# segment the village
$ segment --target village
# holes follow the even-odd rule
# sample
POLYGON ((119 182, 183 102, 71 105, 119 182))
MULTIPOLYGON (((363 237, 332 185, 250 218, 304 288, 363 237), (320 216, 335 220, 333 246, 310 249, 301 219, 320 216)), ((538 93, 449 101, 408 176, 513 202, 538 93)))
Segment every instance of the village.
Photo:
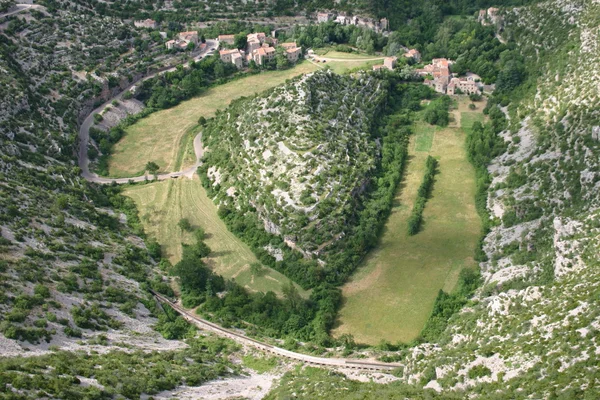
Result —
MULTIPOLYGON (((247 34, 244 48, 236 48, 236 34, 222 34, 217 37, 219 56, 224 63, 231 63, 239 70, 249 67, 253 64, 257 66, 264 66, 275 59, 278 53, 284 56, 290 64, 294 64, 304 57, 304 51, 295 41, 279 43, 274 29, 270 35, 260 32, 247 34)), ((415 69, 415 73, 424 78, 423 83, 439 93, 451 95, 460 94, 480 94, 484 88, 479 76, 470 72, 463 76, 459 76, 450 72, 453 61, 443 58, 437 58, 421 68, 415 69)), ((334 22, 341 25, 353 25, 367 28, 376 32, 385 33, 389 28, 389 23, 387 19, 383 18, 379 20, 357 16, 349 16, 342 13, 330 12, 319 12, 315 15, 317 23, 323 23, 334 22)), ((179 33, 172 39, 165 42, 166 50, 194 50, 199 47, 205 46, 204 37, 200 38, 197 31, 185 31, 179 33)), ((373 71, 387 70, 392 71, 398 64, 398 56, 383 57, 383 63, 371 66, 373 71)), ((491 8, 481 12, 479 16, 480 22, 492 23, 496 22, 497 9, 491 8)), ((421 63, 421 53, 416 49, 405 49, 403 57, 411 61, 411 65, 421 63)), ((139 28, 157 29, 159 24, 150 18, 145 20, 134 21, 134 25, 139 28)), ((313 62, 327 62, 317 58, 311 49, 307 49, 306 56, 313 62)), ((166 39, 166 32, 159 32, 162 38, 166 39)))

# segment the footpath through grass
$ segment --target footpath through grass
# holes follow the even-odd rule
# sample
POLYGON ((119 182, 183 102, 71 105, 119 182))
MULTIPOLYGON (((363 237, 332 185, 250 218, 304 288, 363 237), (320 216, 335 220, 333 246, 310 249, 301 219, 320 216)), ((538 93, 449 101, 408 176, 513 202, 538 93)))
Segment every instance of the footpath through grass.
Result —
MULTIPOLYGON (((371 252, 352 279, 343 288, 344 302, 339 315, 339 325, 333 332, 335 336, 347 333, 352 334, 358 343, 376 344, 383 340, 391 342, 409 342, 418 336, 429 316, 439 290, 451 292, 456 283, 461 269, 476 267, 473 257, 481 227, 474 203, 475 187, 475 173, 466 156, 465 146, 466 132, 459 127, 437 128, 426 129, 417 122, 416 134, 411 137, 406 174, 399 186, 395 204, 377 248, 371 252), (423 213, 423 223, 421 231, 414 236, 407 236, 407 224, 425 169, 425 160, 429 154, 440 161, 432 194, 423 213)), ((472 115, 466 115, 467 119, 479 118, 472 115)))
MULTIPOLYGON (((157 240, 161 244, 165 258, 167 258, 174 264, 180 260, 182 252, 181 243, 193 243, 192 233, 182 231, 177 225, 181 218, 187 218, 193 226, 201 226, 206 232, 206 242, 212 251, 206 262, 215 272, 227 278, 234 278, 238 284, 254 291, 266 292, 271 290, 280 295, 282 286, 290 281, 283 274, 265 267, 259 276, 253 276, 249 265, 258 261, 250 249, 228 230, 217 214, 217 208, 208 197, 198 178, 192 180, 181 178, 128 187, 123 193, 135 201, 146 233, 157 240)), ((305 298, 309 293, 296 286, 305 298)))
POLYGON ((284 83, 286 80, 302 74, 314 71, 319 68, 313 64, 305 61, 290 69, 281 71, 270 71, 255 75, 247 76, 210 89, 200 96, 183 102, 172 108, 156 112, 127 128, 125 136, 113 146, 112 154, 109 158, 109 177, 129 177, 143 174, 145 166, 148 161, 155 161, 160 167, 160 173, 167 172, 174 172, 177 167, 189 166, 194 163, 193 150, 187 153, 182 166, 176 165, 181 148, 189 146, 194 136, 191 132, 197 130, 197 122, 200 116, 207 118, 212 117, 218 109, 224 109, 232 100, 244 96, 249 96, 284 83))

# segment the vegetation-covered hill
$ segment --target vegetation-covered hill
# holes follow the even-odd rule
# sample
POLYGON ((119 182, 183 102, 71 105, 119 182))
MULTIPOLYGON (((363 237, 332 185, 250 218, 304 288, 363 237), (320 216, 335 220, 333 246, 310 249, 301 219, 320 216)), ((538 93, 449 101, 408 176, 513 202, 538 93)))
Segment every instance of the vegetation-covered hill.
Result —
MULTIPOLYGON (((203 170, 217 195, 216 202, 226 209, 246 209, 250 204, 255 210, 268 232, 283 237, 289 247, 296 249, 307 257, 325 257, 329 245, 344 236, 352 219, 356 205, 376 168, 380 150, 377 142, 370 132, 386 94, 381 81, 371 76, 349 77, 325 71, 307 75, 251 100, 240 101, 219 115, 204 131, 203 137, 209 150, 204 162, 203 170)), ((269 251, 277 258, 281 256, 274 248, 269 251)))

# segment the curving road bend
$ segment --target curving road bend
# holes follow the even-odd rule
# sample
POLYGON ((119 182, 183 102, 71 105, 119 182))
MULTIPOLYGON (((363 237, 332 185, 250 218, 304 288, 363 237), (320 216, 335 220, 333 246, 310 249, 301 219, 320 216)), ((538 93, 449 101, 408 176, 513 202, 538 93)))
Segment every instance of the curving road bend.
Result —
MULTIPOLYGON (((124 94, 137 84, 153 77, 157 75, 175 70, 176 66, 165 70, 154 73, 134 82, 118 94, 101 105, 92 111, 90 113, 82 123, 79 129, 79 134, 78 163, 81 170, 82 177, 91 182, 102 184, 124 184, 132 182, 143 182, 149 180, 165 180, 171 178, 176 178, 181 176, 192 177, 194 173, 200 164, 203 153, 201 134, 197 135, 194 140, 194 149, 197 161, 192 167, 179 171, 155 176, 153 175, 148 175, 126 178, 109 178, 101 177, 89 170, 88 146, 89 142, 89 130, 94 122, 94 114, 101 112, 104 108, 115 100, 121 101, 124 94)), ((219 46, 219 42, 215 40, 206 39, 206 45, 194 59, 194 61, 198 61, 206 55, 210 53, 219 46)), ((187 68, 187 61, 184 65, 187 68)))
POLYGON ((390 372, 401 366, 393 363, 386 363, 374 360, 364 360, 340 358, 329 358, 312 356, 291 351, 256 340, 236 332, 223 328, 216 324, 198 317, 162 295, 150 290, 156 299, 161 303, 169 305, 185 319, 202 329, 213 332, 220 336, 228 338, 237 342, 243 345, 251 346, 260 350, 312 365, 331 367, 390 372))

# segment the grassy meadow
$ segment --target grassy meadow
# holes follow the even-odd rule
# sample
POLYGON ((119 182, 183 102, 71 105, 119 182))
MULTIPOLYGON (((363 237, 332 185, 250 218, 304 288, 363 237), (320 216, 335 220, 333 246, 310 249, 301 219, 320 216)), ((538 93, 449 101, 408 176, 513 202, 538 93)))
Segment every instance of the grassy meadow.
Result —
POLYGON ((249 96, 284 83, 286 80, 305 73, 314 71, 318 68, 312 63, 305 61, 288 70, 278 71, 271 71, 238 79, 210 89, 200 96, 190 99, 174 107, 156 112, 128 127, 125 136, 113 146, 112 154, 109 159, 109 177, 129 177, 143 174, 145 166, 148 161, 154 161, 160 166, 160 172, 172 172, 194 163, 192 140, 198 128, 197 123, 200 116, 207 118, 212 117, 218 109, 224 109, 232 100, 244 96, 249 96), (182 165, 176 165, 180 159, 181 149, 187 147, 186 156, 182 165))
MULTIPOLYGON (((352 334, 358 343, 376 344, 383 340, 393 342, 409 342, 418 336, 430 314, 439 290, 452 291, 462 268, 471 268, 476 266, 473 256, 481 228, 474 202, 475 188, 475 171, 466 159, 465 145, 466 131, 458 127, 432 127, 418 120, 415 124, 415 133, 411 138, 407 168, 399 187, 392 212, 387 222, 378 247, 370 253, 349 282, 343 286, 344 303, 339 314, 339 325, 333 332, 335 337, 347 333, 352 334), (407 236, 407 220, 413 206, 425 169, 425 160, 430 154, 440 162, 431 197, 424 210, 422 230, 414 236, 407 236)), ((467 120, 480 118, 473 112, 465 115, 467 120)))
MULTIPOLYGON (((206 263, 217 273, 227 278, 233 278, 241 285, 253 291, 265 292, 271 290, 280 295, 282 285, 290 281, 283 274, 265 267, 259 276, 253 276, 250 270, 250 264, 258 261, 250 249, 228 230, 217 214, 217 208, 208 197, 197 176, 192 180, 185 178, 172 179, 164 181, 127 187, 124 194, 135 201, 146 233, 152 237, 156 238, 161 245, 165 256, 173 263, 179 262, 182 252, 181 243, 192 243, 193 239, 192 234, 181 230, 177 224, 181 218, 187 218, 193 226, 203 227, 207 235, 206 242, 212 251, 206 263)), ((298 287, 301 294, 308 296, 307 292, 298 287)))
POLYGON ((381 64, 383 63, 383 60, 373 60, 369 61, 327 61, 327 63, 321 65, 326 65, 338 74, 343 74, 349 71, 359 68, 363 69, 364 68, 370 68, 372 65, 381 64))
POLYGON ((324 48, 315 50, 315 54, 319 56, 330 58, 341 59, 367 59, 380 58, 383 60, 384 56, 378 55, 373 54, 373 55, 362 53, 353 52, 351 53, 337 51, 332 48, 324 48))

